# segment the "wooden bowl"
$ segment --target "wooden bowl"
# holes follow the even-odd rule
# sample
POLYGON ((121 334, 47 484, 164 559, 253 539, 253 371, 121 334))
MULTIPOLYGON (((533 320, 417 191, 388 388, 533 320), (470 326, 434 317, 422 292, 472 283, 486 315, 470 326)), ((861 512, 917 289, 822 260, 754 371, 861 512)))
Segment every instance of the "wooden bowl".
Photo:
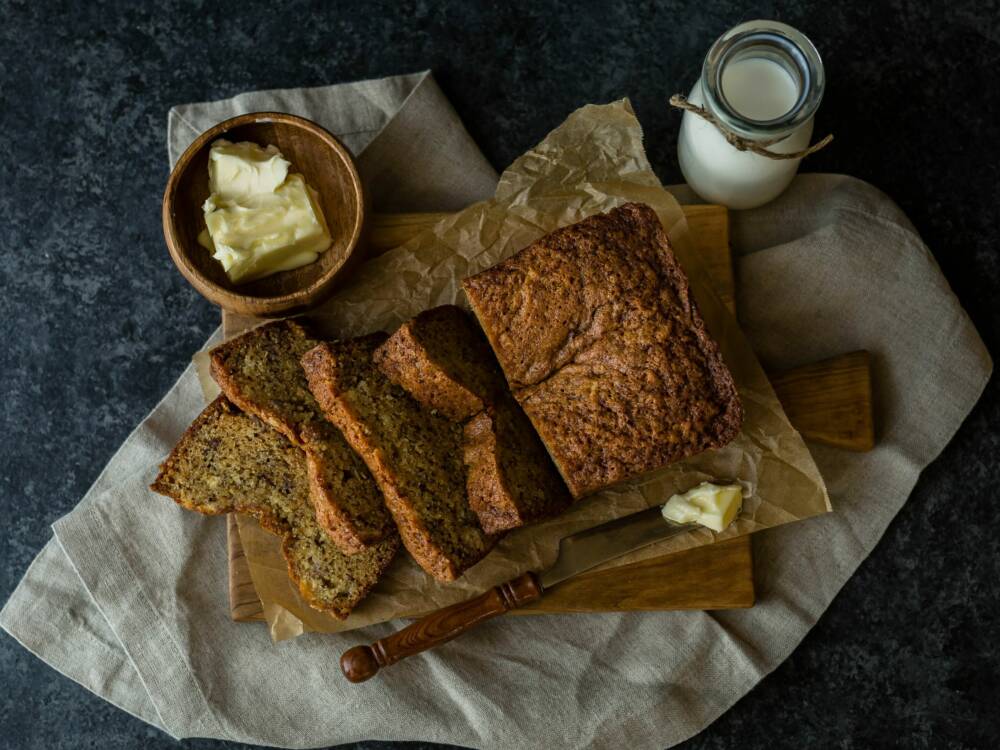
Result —
POLYGON ((171 174, 164 193, 162 212, 164 236, 172 259, 185 278, 205 297, 228 311, 251 316, 276 316, 312 306, 326 298, 363 255, 367 215, 364 191, 353 157, 337 138, 320 126, 304 118, 278 112, 258 112, 235 117, 219 124, 200 135, 181 156, 171 174), (221 137, 233 142, 250 141, 262 146, 275 145, 291 164, 290 171, 303 174, 307 184, 315 189, 332 237, 332 244, 314 263, 239 285, 230 282, 222 266, 198 241, 198 235, 205 227, 203 204, 209 195, 208 158, 211 144, 221 137))

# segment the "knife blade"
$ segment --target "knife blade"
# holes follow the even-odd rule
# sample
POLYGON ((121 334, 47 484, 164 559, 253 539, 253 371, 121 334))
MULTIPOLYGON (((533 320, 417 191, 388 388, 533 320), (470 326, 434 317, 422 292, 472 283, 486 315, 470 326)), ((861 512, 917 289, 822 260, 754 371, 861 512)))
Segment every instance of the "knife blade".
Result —
POLYGON ((653 507, 576 533, 561 539, 555 564, 539 574, 529 572, 499 585, 475 598, 446 607, 427 615, 397 632, 380 639, 369 645, 358 645, 343 653, 340 664, 343 672, 350 682, 361 682, 372 677, 383 667, 451 640, 479 623, 540 598, 543 591, 589 569, 654 543, 697 528, 698 524, 679 524, 664 518, 661 505, 653 507))
POLYGON ((698 528, 698 523, 679 524, 664 518, 661 505, 656 506, 578 532, 560 540, 557 559, 553 565, 538 575, 543 590, 606 562, 679 534, 698 528))

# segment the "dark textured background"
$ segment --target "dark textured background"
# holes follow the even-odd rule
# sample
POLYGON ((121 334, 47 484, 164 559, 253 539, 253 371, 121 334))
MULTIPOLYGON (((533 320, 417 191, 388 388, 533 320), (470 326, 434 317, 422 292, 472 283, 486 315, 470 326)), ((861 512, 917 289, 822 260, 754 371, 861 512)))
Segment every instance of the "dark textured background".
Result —
MULTIPOLYGON (((431 69, 488 158, 501 169, 582 104, 630 96, 645 127, 650 158, 664 182, 680 181, 674 152, 679 117, 664 106, 670 93, 688 90, 714 37, 740 20, 772 16, 810 34, 825 58, 830 82, 815 132, 835 132, 836 145, 808 160, 808 170, 843 172, 868 180, 895 198, 921 232, 993 353, 1000 351, 998 232, 1000 115, 995 67, 1000 55, 1000 9, 995 2, 844 3, 806 0, 745 6, 735 2, 651 3, 614 0, 598 3, 305 3, 236 2, 151 4, 0 2, 0 325, 3 331, 0 483, 0 601, 5 600, 50 533, 49 524, 73 507, 119 444, 165 392, 218 321, 218 312, 191 290, 169 263, 160 233, 158 208, 167 173, 165 113, 175 103, 227 97, 251 89, 322 84, 431 69)), ((1000 747, 1000 549, 996 540, 1000 395, 995 381, 942 457, 930 467, 881 543, 790 660, 686 747, 1000 747)), ((0 636, 0 746, 43 748, 171 747, 175 743, 42 665, 7 636, 0 636)), ((221 743, 190 741, 191 748, 222 747, 221 743)))

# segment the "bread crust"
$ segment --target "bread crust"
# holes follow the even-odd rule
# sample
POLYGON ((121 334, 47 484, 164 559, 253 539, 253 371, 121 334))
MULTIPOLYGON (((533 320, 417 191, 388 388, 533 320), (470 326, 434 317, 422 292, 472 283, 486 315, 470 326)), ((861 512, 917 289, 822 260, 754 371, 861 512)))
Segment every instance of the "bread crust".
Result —
POLYGON ((441 413, 454 421, 465 421, 480 412, 506 389, 506 384, 486 341, 466 312, 454 305, 444 305, 427 310, 402 324, 375 352, 374 361, 384 374, 427 408, 441 413))
POLYGON ((519 511, 500 465, 495 417, 486 411, 482 411, 467 422, 463 428, 463 459, 467 469, 467 492, 470 505, 476 513, 483 528, 487 533, 497 533, 524 525, 526 520, 519 511))
POLYGON ((527 418, 512 396, 507 393, 465 424, 463 430, 463 457, 467 470, 467 492, 471 506, 476 513, 484 530, 490 533, 500 533, 556 516, 568 508, 573 500, 544 446, 527 418))

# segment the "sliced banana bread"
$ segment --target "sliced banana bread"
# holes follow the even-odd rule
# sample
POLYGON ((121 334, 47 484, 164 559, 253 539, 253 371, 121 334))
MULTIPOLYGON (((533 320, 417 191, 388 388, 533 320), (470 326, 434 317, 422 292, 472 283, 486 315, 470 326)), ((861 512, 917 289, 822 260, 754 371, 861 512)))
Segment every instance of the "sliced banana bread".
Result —
POLYGON ((222 395, 212 402, 188 429, 163 464, 151 489, 171 498, 184 507, 208 515, 239 512, 255 516, 264 528, 282 537, 282 548, 290 576, 309 605, 343 619, 369 592, 398 551, 399 539, 395 534, 355 555, 344 555, 318 525, 315 511, 309 497, 309 481, 304 452, 270 426, 237 408, 222 395))
POLYGON ((217 347, 211 353, 211 372, 226 397, 244 411, 255 415, 275 428, 306 452, 311 480, 311 496, 321 525, 344 552, 354 554, 395 533, 391 518, 385 507, 382 495, 364 463, 348 445, 338 429, 327 422, 309 389, 300 363, 301 355, 319 343, 296 321, 282 320, 256 328, 217 347))
POLYGON ((341 430, 349 443, 364 459, 383 492, 407 549, 421 567, 440 581, 454 580, 492 548, 496 539, 484 533, 465 496, 465 475, 462 459, 462 425, 426 409, 381 373, 372 360, 375 349, 387 339, 383 332, 356 339, 319 345, 301 359, 309 385, 326 416, 341 430))
POLYGON ((739 433, 743 412, 735 383, 701 317, 684 274, 655 212, 647 205, 631 203, 551 233, 496 266, 464 280, 463 287, 517 399, 539 433, 574 496, 581 497, 707 449, 724 446, 739 433))
POLYGON ((476 513, 483 529, 488 533, 498 533, 557 515, 571 504, 572 498, 533 427, 510 394, 498 398, 496 402, 467 422, 464 427, 464 459, 467 469, 467 491, 470 505, 476 513))
POLYGON ((376 364, 389 379, 401 386, 426 407, 437 411, 454 420, 463 421, 480 412, 500 394, 507 390, 503 376, 488 343, 473 320, 460 308, 450 304, 425 311, 405 323, 376 350, 374 357, 376 364))
POLYGON ((469 501, 486 533, 500 533, 559 513, 567 507, 571 498, 542 444, 526 417, 510 396, 500 368, 481 330, 471 317, 457 306, 447 305, 428 310, 407 321, 375 351, 374 360, 383 373, 422 404, 454 420, 464 422, 463 458, 467 469, 467 492, 469 501))

